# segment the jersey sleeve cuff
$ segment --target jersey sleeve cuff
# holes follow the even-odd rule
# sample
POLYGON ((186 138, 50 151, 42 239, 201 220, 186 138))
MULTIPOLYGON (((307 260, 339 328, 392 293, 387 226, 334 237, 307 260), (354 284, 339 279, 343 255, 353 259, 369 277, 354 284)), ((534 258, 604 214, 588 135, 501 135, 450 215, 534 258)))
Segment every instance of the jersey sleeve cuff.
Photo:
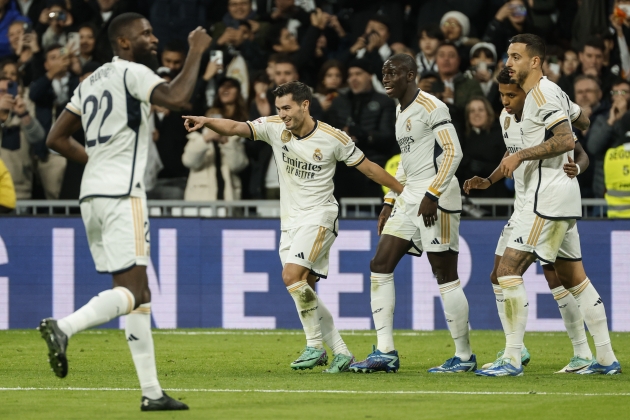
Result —
POLYGON ((547 126, 547 130, 551 131, 552 130, 559 125, 564 122, 568 120, 565 116, 562 116, 562 117, 556 120, 547 126))
POLYGON ((154 92, 157 87, 158 86, 162 84, 167 83, 166 81, 162 79, 163 80, 158 81, 151 87, 150 87, 148 95, 148 102, 151 103, 152 103, 152 99, 154 92))
POLYGON ((248 126, 250 130, 250 139, 252 140, 256 140, 255 135, 256 132, 254 128, 252 123, 248 121, 246 121, 246 123, 248 126))
POLYGON ((578 114, 575 118, 571 119, 571 123, 573 123, 578 120, 581 116, 582 115, 582 111, 580 107, 580 112, 578 114))
POLYGON ((425 194, 425 196, 434 202, 437 202, 439 198, 439 192, 438 195, 433 195, 435 194, 430 191, 427 191, 425 194))
POLYGON ((81 112, 69 103, 67 103, 65 108, 66 110, 75 115, 79 117, 81 116, 81 112))
POLYGON ((352 163, 348 163, 347 166, 352 167, 354 167, 360 165, 365 159, 365 155, 362 153, 360 157, 355 161, 352 163))
POLYGON ((391 198, 385 198, 383 204, 383 205, 387 205, 393 207, 394 205, 396 200, 391 198))

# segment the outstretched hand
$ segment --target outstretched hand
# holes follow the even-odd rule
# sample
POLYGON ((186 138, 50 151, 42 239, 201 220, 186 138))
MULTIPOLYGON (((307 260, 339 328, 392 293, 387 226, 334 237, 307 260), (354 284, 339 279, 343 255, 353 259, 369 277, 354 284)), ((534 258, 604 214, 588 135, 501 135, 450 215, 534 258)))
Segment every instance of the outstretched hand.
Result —
POLYGON ((205 117, 195 116, 182 116, 183 120, 185 118, 184 125, 188 132, 191 132, 196 131, 200 129, 204 126, 206 118, 205 117))
POLYGON ((473 178, 469 179, 464 182, 463 189, 466 194, 470 194, 470 190, 477 189, 487 189, 491 184, 487 178, 482 178, 478 176, 474 176, 473 178))

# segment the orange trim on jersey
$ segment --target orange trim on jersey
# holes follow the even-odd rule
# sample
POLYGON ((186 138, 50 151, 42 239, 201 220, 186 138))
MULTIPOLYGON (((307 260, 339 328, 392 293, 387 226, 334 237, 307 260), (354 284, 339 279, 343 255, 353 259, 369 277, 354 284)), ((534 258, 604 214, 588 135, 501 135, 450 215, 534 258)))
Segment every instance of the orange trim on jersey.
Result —
POLYGON ((563 116, 561 117, 548 125, 547 124, 547 129, 553 128, 556 125, 564 120, 569 120, 565 117, 567 116, 563 116))
POLYGON ((532 90, 532 94, 538 106, 539 107, 540 107, 546 103, 546 99, 545 99, 544 95, 540 89, 539 85, 536 85, 532 90))
POLYGON ((254 126, 250 121, 246 121, 246 122, 252 130, 253 135, 253 139, 251 140, 257 140, 257 134, 256 130, 254 126))
POLYGON ((350 140, 351 142, 351 140, 346 134, 346 138, 342 132, 335 129, 329 125, 324 123, 320 123, 320 127, 322 131, 330 135, 340 141, 343 145, 347 145, 350 140))
POLYGON ((81 116, 81 111, 77 109, 70 103, 68 103, 65 108, 66 108, 71 112, 79 116, 81 116))
POLYGON ((270 116, 266 118, 266 122, 275 123, 283 123, 282 119, 278 116, 270 116))
POLYGON ((437 107, 430 99, 422 96, 420 96, 414 101, 417 103, 423 106, 429 113, 436 109, 437 107))
POLYGON ((435 179, 429 188, 429 192, 433 193, 434 195, 439 196, 437 192, 444 181, 451 168, 454 158, 455 150, 450 134, 447 130, 440 130, 437 134, 442 143, 443 150, 445 155, 444 159, 439 169, 435 179))

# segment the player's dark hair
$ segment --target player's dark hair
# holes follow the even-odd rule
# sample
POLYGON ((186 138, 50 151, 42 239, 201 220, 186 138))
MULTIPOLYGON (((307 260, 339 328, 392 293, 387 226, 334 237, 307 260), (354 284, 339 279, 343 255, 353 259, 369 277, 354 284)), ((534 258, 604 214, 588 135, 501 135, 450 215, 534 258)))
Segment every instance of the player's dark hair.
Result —
POLYGON ((178 39, 174 39, 165 44, 163 51, 166 51, 179 53, 185 56, 187 56, 186 55, 188 51, 188 46, 186 42, 182 40, 178 39))
POLYGON ((388 60, 397 63, 401 67, 402 67, 408 72, 410 71, 417 75, 418 67, 416 61, 410 55, 402 53, 398 53, 391 56, 388 60))
POLYGON ((293 81, 281 85, 276 88, 272 92, 276 98, 282 97, 290 94, 296 103, 301 104, 307 99, 311 104, 313 101, 313 96, 310 87, 303 83, 298 81, 293 81))
POLYGON ((110 24, 108 30, 108 38, 113 50, 116 54, 117 48, 117 39, 120 37, 125 35, 128 29, 133 22, 140 19, 146 19, 143 15, 136 13, 129 12, 121 14, 115 17, 110 24))
POLYGON ((594 35, 587 38, 587 39, 584 43, 581 49, 581 53, 585 51, 586 47, 591 47, 597 49, 598 49, 603 53, 605 50, 605 45, 604 41, 600 36, 594 35))
POLYGON ((509 73, 509 68, 505 67, 499 73, 496 78, 497 82, 500 84, 519 84, 513 79, 512 79, 509 73))
POLYGON ((537 35, 531 34, 520 34, 511 38, 509 41, 510 44, 519 43, 525 44, 527 53, 532 57, 539 57, 541 66, 544 62, 546 55, 546 45, 543 39, 537 35))
POLYGON ((428 38, 437 39, 441 42, 445 40, 443 32, 438 24, 432 23, 434 24, 428 24, 419 28, 418 33, 418 38, 422 37, 423 31, 427 36, 428 38))

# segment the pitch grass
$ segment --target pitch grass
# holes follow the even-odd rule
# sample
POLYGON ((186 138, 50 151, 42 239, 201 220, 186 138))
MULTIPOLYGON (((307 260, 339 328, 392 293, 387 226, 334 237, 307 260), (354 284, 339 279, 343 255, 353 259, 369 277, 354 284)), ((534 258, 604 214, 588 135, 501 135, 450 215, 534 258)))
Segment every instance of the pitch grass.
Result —
MULTIPOLYGON (((569 339, 562 333, 527 333, 526 343, 532 355, 532 361, 521 378, 480 378, 471 374, 449 375, 432 375, 425 372, 427 368, 440 364, 455 352, 448 332, 397 332, 396 341, 401 357, 401 370, 395 374, 354 374, 326 375, 321 373, 322 368, 304 371, 291 371, 288 364, 302 351, 305 342, 300 331, 157 330, 154 335, 159 376, 163 387, 174 397, 186 402, 191 408, 189 412, 140 413, 139 404, 141 394, 123 331, 116 330, 97 330, 81 333, 71 339, 68 355, 70 365, 69 376, 62 380, 54 376, 47 365, 45 344, 36 331, 11 330, 0 332, 0 419, 130 419, 138 416, 180 419, 305 419, 314 418, 337 419, 403 419, 420 418, 495 419, 534 418, 603 419, 630 418, 630 371, 613 377, 552 374, 567 363, 572 353, 569 339), (385 394, 369 394, 364 391, 406 391, 411 393, 385 394), (320 391, 299 393, 280 392, 266 393, 259 390, 320 391), (359 391, 364 393, 326 393, 325 391, 359 391), (7 388, 37 388, 33 390, 7 390, 7 388), (127 390, 93 390, 93 388, 114 388, 127 390), (92 388, 88 390, 67 390, 67 388, 92 388), (447 394, 453 391, 472 394, 447 394)), ((503 333, 493 331, 472 331, 471 339, 480 364, 494 360, 496 351, 503 346, 503 333)), ((344 336, 351 350, 361 359, 369 352, 375 339, 373 332, 346 332, 344 336)), ((612 333, 614 350, 623 366, 630 369, 630 334, 612 333)))

